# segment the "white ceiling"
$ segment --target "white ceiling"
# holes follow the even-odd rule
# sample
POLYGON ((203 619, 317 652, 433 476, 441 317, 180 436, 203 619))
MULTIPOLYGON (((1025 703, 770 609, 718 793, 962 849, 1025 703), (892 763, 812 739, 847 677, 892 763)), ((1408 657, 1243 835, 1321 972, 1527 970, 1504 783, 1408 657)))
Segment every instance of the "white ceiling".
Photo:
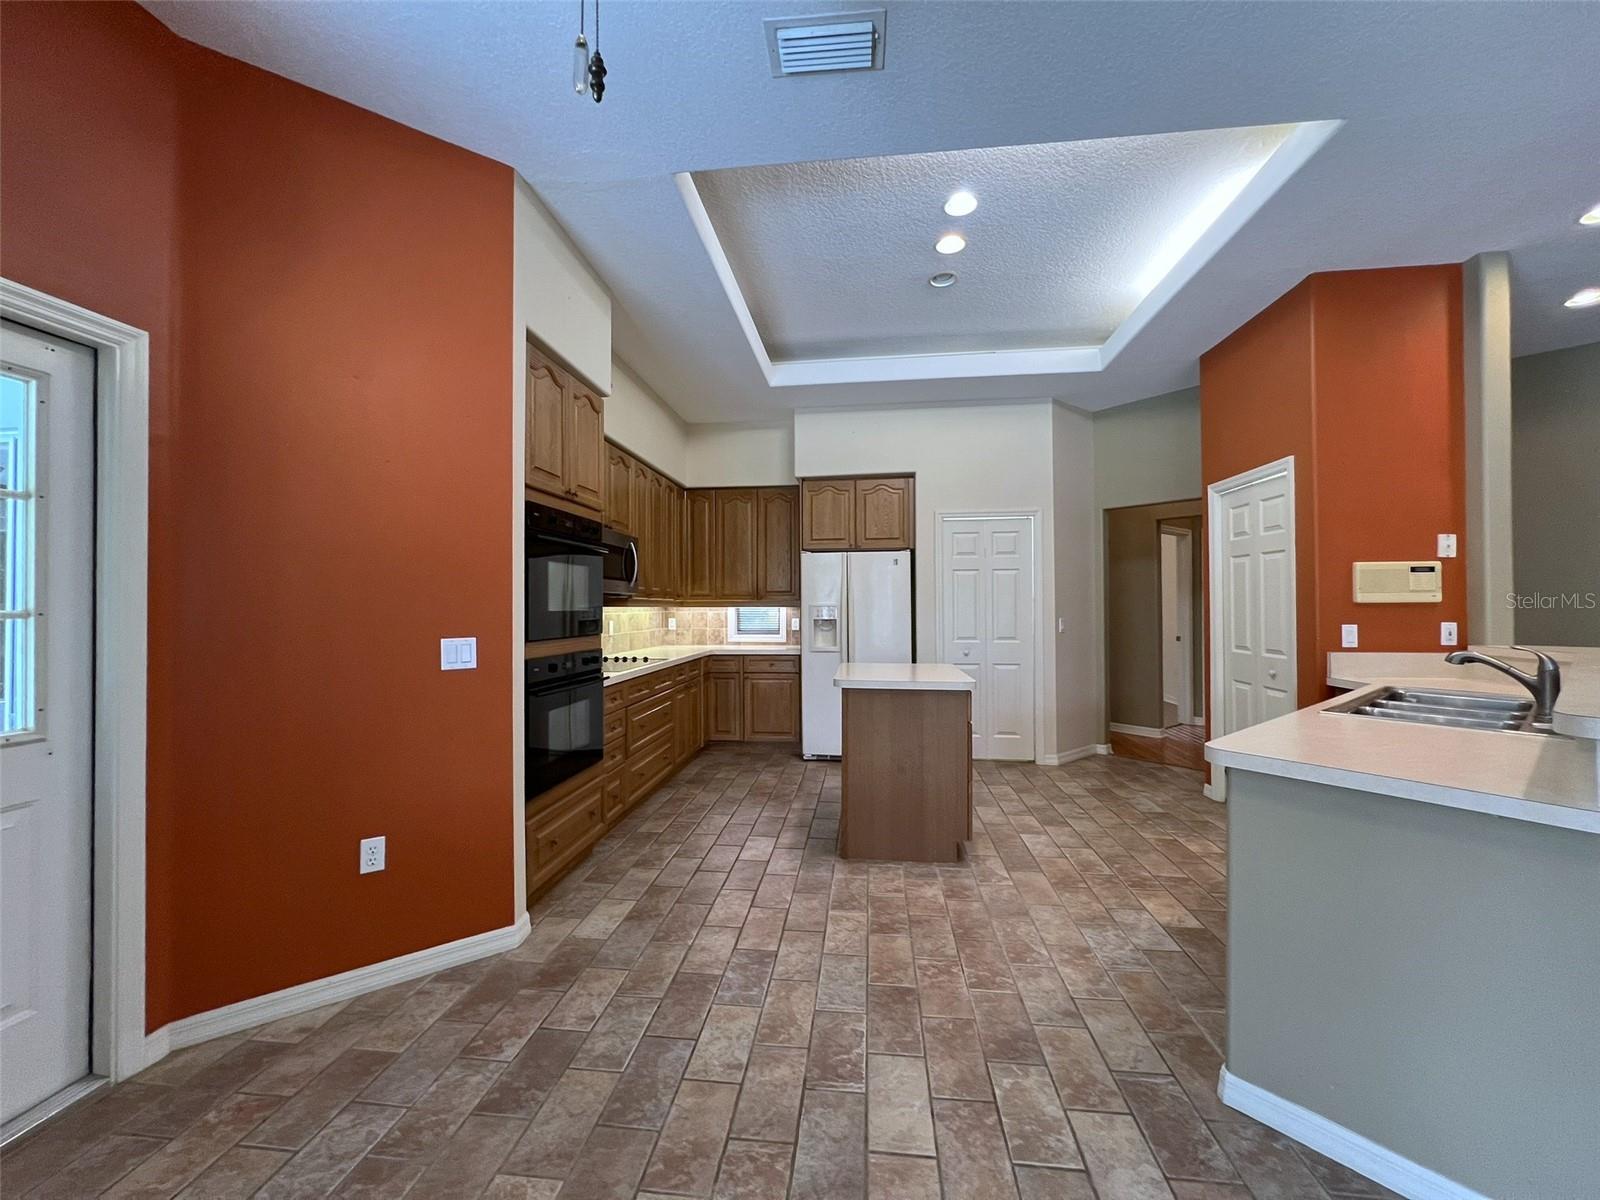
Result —
POLYGON ((1145 275, 1168 233, 1181 225, 1200 198, 1242 172, 1252 176, 1291 130, 1285 125, 753 167, 695 173, 693 179, 769 355, 776 360, 942 353, 1103 344, 1154 285, 1145 275), (948 217, 941 206, 958 187, 979 197, 979 209, 964 218, 948 217), (968 248, 954 256, 937 253, 933 243, 947 231, 965 235, 968 248), (930 274, 957 272, 958 282, 945 290, 929 287, 930 274))
MULTIPOLYGON (((691 421, 757 420, 796 407, 1053 396, 1092 410, 1192 384, 1197 356, 1312 271, 1459 261, 1486 249, 1512 252, 1517 354, 1600 339, 1600 309, 1564 310, 1560 301, 1582 285, 1600 284, 1600 229, 1578 229, 1575 216, 1600 200, 1600 122, 1593 113, 1594 64, 1600 60, 1600 4, 1582 3, 890 3, 884 70, 782 79, 770 76, 760 20, 852 8, 823 0, 603 0, 603 52, 610 71, 603 105, 573 96, 569 79, 577 5, 263 0, 222 5, 147 0, 147 7, 179 34, 511 164, 532 183, 615 293, 615 350, 691 421), (1101 371, 990 375, 965 370, 948 378, 770 387, 673 178, 676 173, 1310 122, 1345 124, 1140 326, 1101 371)), ((789 278, 803 267, 763 243, 744 267, 778 346, 893 345, 923 328, 889 299, 855 323, 830 322, 789 278)), ((1024 312, 995 303, 954 329, 983 348, 1029 334, 1024 312)), ((969 277, 996 240, 977 226, 951 298, 982 295, 969 277)), ((1048 229, 1056 196, 1010 197, 1015 223, 1048 229)), ((1061 306, 1086 327, 1107 319, 1075 294, 1061 306)), ((869 212, 926 206, 878 192, 869 212)), ((850 303, 863 305, 871 280, 851 280, 850 303)), ((975 221, 1002 203, 986 195, 975 221)))

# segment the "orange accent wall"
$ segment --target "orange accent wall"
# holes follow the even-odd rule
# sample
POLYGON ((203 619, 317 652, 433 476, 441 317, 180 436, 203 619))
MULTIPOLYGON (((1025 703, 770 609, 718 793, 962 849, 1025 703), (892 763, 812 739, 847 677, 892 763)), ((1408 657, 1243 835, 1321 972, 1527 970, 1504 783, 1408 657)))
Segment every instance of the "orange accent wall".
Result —
POLYGON ((1439 622, 1455 620, 1466 645, 1465 453, 1460 266, 1450 265, 1318 274, 1309 278, 1201 358, 1202 474, 1207 485, 1288 454, 1296 458, 1297 660, 1299 701, 1308 705, 1326 696, 1326 654, 1339 649, 1341 624, 1359 624, 1361 650, 1439 651, 1439 622), (1457 532, 1459 557, 1443 560, 1443 604, 1358 606, 1352 599, 1351 569, 1355 560, 1433 560, 1438 532, 1457 532))
POLYGON ((509 400, 513 180, 508 168, 268 73, 181 41, 133 4, 6 5, 3 74, 4 219, 0 268, 9 277, 151 330, 153 351, 148 809, 148 1027, 180 1017, 508 924, 513 918, 511 665, 512 421, 509 400), (439 637, 478 636, 478 670, 440 673, 439 637), (360 837, 387 836, 388 870, 362 877, 355 868, 360 837))

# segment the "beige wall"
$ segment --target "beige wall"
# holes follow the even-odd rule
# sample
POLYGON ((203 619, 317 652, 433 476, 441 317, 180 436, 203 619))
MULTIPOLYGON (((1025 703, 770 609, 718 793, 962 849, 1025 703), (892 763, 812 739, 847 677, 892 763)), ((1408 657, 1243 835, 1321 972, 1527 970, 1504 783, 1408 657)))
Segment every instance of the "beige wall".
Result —
MULTIPOLYGON (((611 300, 608 290, 526 182, 518 176, 515 182, 514 217, 514 307, 518 330, 531 330, 536 338, 603 394, 612 391, 611 300)), ((519 338, 518 355, 524 354, 519 338)))
MULTIPOLYGON (((1099 531, 1094 508, 1094 422, 1086 415, 1056 404, 1052 413, 1052 456, 1055 544, 1054 613, 1065 627, 1055 638, 1057 753, 1064 756, 1091 749, 1100 742, 1103 723, 1103 693, 1097 684, 1099 660, 1097 562, 1099 531)), ((1047 639, 1055 626, 1046 625, 1047 639)))
POLYGON ((1600 458, 1600 342, 1516 359, 1512 363, 1512 436, 1514 543, 1514 590, 1520 595, 1555 597, 1552 607, 1522 608, 1515 611, 1515 637, 1520 643, 1600 646, 1600 458))
POLYGON ((1056 463, 1062 463, 1063 510, 1077 514, 1091 498, 1092 422, 1046 401, 1029 402, 855 410, 800 411, 795 416, 795 471, 799 477, 906 472, 917 479, 914 619, 918 660, 938 661, 938 514, 979 511, 1037 512, 1039 553, 1035 568, 1041 615, 1037 650, 1040 667, 1036 755, 1048 759, 1093 743, 1082 705, 1095 703, 1098 688, 1087 664, 1093 661, 1093 606, 1081 581, 1093 579, 1093 540, 1081 526, 1058 536, 1056 463), (1071 583, 1058 600, 1058 579, 1071 583), (1057 697, 1068 698, 1064 716, 1057 697), (1058 615, 1065 632, 1055 633, 1058 615), (1066 638, 1071 646, 1049 646, 1066 638))
POLYGON ((794 459, 794 428, 791 420, 778 424, 751 426, 717 425, 690 425, 687 452, 687 485, 697 487, 734 486, 773 486, 793 484, 795 480, 794 459))
POLYGON ((620 359, 613 359, 613 390, 606 400, 604 419, 606 436, 665 475, 687 485, 690 429, 654 391, 620 359))
POLYGON ((1093 417, 1094 435, 1095 504, 1103 509, 1176 500, 1201 495, 1199 389, 1188 389, 1101 411, 1093 417))

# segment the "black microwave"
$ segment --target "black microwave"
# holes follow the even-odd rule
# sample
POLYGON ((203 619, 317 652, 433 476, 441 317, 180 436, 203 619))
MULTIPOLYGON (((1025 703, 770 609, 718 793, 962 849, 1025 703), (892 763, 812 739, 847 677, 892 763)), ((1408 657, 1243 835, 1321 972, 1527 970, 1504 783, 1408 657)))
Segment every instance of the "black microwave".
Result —
POLYGON ((606 597, 624 598, 633 596, 637 587, 639 570, 639 559, 636 539, 626 533, 607 527, 603 532, 604 559, 603 564, 603 592, 606 597))
POLYGON ((602 632, 604 595, 602 584, 602 527, 599 521, 527 501, 525 509, 525 640, 529 643, 597 636, 602 632))

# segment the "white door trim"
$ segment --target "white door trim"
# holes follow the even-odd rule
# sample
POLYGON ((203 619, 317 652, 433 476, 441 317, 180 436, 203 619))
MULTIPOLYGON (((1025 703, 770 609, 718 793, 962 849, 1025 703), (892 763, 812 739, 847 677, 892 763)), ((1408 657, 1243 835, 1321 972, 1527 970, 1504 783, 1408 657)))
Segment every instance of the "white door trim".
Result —
POLYGON ((86 345, 96 350, 96 478, 93 827, 94 833, 91 1069, 95 1074, 121 1080, 145 1067, 145 907, 149 429, 149 333, 0 277, 0 317, 86 345))
MULTIPOLYGON (((1289 539, 1288 557, 1290 587, 1296 586, 1298 529, 1295 502, 1295 463, 1292 454, 1208 485, 1206 522, 1208 557, 1207 597, 1208 655, 1210 678, 1208 711, 1213 722, 1219 720, 1224 710, 1222 700, 1223 678, 1216 668, 1218 646, 1222 637, 1222 615, 1217 599, 1223 552, 1221 512, 1224 497, 1239 489, 1281 476, 1286 477, 1289 539)), ((1286 637, 1289 660, 1296 664, 1296 690, 1298 686, 1298 591, 1296 587, 1294 597, 1296 620, 1290 622, 1286 637)), ((1226 800, 1225 769, 1212 765, 1208 795, 1215 800, 1226 800)), ((1224 733, 1213 726, 1209 731, 1213 739, 1224 733)))
MULTIPOLYGON (((944 523, 948 520, 1023 519, 1029 520, 1032 563, 1032 593, 1030 597, 1037 669, 1043 660, 1043 639, 1040 577, 1042 570, 1040 553, 1041 509, 1015 509, 1011 510, 935 510, 935 522, 934 577, 936 581, 936 646, 942 648, 945 642, 946 619, 943 578, 944 523)), ((1033 684, 1033 716, 1036 763, 1043 763, 1048 755, 1052 760, 1048 765, 1055 765, 1054 755, 1046 750, 1043 700, 1045 671, 1035 669, 1033 684)), ((1048 745, 1056 745, 1053 732, 1048 745)), ((1052 652, 1052 679, 1054 657, 1052 652)))

